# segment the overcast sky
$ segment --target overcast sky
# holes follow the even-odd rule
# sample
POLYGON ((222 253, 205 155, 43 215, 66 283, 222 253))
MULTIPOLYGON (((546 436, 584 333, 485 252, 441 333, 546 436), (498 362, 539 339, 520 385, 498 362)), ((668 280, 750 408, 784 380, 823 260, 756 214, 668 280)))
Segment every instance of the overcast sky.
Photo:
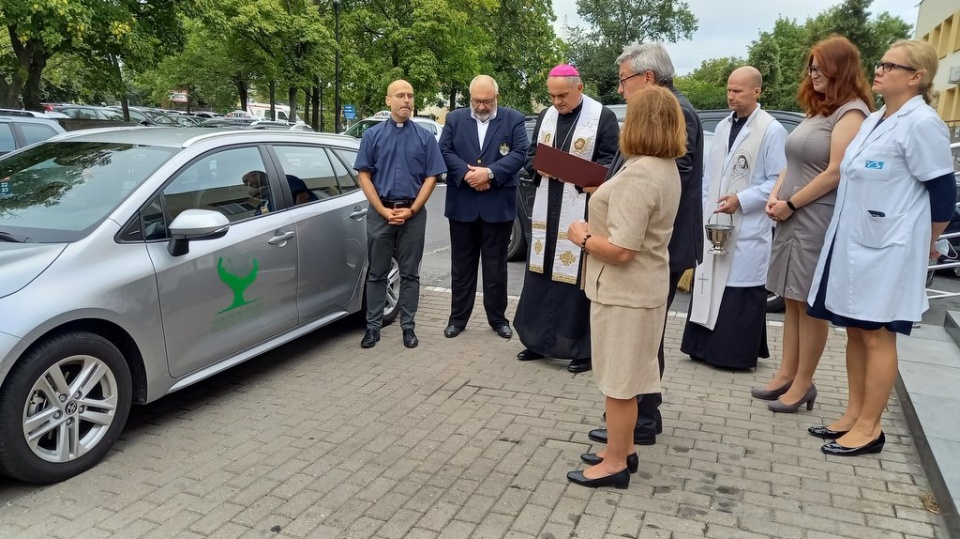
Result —
MULTIPOLYGON (((748 45, 759 36, 759 32, 772 30, 774 23, 778 16, 792 18, 802 24, 808 17, 812 17, 833 6, 840 4, 842 0, 686 0, 692 12, 697 16, 699 29, 695 33, 692 40, 667 45, 678 74, 686 74, 700 66, 702 61, 713 58, 728 56, 746 57, 748 45)), ((919 0, 874 0, 870 10, 874 16, 885 11, 900 17, 911 25, 916 25, 919 0)), ((553 0, 556 17, 555 29, 563 37, 562 28, 565 22, 569 26, 583 25, 577 14, 576 0, 553 0)))

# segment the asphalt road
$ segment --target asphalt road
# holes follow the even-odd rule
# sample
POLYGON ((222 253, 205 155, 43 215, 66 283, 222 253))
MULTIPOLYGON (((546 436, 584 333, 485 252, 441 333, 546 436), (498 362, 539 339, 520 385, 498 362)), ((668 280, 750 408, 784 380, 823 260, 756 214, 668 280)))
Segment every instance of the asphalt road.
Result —
MULTIPOLYGON (((443 213, 446 186, 441 184, 437 188, 427 204, 428 219, 425 248, 421 271, 421 283, 426 286, 450 287, 450 246, 448 225, 443 213)), ((930 309, 923 315, 923 324, 942 325, 946 310, 960 311, 960 296, 956 297, 930 300, 930 309)), ((521 261, 508 263, 508 293, 512 296, 519 296, 522 290, 525 263, 521 261)), ((931 289, 960 294, 960 278, 954 276, 951 270, 944 270, 935 276, 931 289)), ((687 312, 690 295, 679 291, 671 309, 682 312, 687 312)), ((782 313, 768 313, 768 320, 783 320, 782 313)), ((481 283, 478 279, 478 291, 481 291, 481 283)), ((477 308, 483 308, 478 302, 477 308)))

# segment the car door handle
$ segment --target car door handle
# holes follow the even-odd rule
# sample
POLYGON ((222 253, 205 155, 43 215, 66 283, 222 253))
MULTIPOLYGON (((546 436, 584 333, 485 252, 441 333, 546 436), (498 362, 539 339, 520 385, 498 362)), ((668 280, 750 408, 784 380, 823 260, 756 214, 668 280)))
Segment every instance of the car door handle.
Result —
POLYGON ((272 245, 281 245, 294 238, 295 234, 295 231, 283 232, 282 231, 276 235, 268 240, 268 243, 272 245))
POLYGON ((358 209, 349 215, 349 218, 354 219, 358 219, 368 214, 368 209, 358 209))

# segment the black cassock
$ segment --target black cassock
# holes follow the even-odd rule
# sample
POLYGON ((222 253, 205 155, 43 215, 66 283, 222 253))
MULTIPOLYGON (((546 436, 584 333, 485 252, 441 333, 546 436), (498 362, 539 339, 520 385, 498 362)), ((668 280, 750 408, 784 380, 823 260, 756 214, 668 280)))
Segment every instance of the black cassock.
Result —
MULTIPOLYGON (((528 265, 513 324, 524 347, 547 357, 562 359, 585 359, 591 357, 590 328, 590 302, 580 288, 579 275, 577 285, 552 281, 553 265, 561 209, 563 185, 561 181, 549 180, 544 273, 531 272, 528 265)), ((604 107, 601 113, 592 161, 609 166, 618 150, 619 128, 615 113, 604 107)), ((569 114, 558 116, 556 133, 552 140, 555 147, 560 140, 562 150, 569 151, 572 136, 569 136, 583 106, 583 102, 569 114)), ((538 186, 541 179, 532 166, 541 125, 547 108, 538 117, 527 157, 526 167, 538 186)))

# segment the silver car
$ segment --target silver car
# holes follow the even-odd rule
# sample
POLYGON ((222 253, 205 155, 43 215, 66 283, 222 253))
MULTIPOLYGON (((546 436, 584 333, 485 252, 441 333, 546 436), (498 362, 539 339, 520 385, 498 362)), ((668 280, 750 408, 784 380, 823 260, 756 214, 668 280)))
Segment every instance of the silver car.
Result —
MULTIPOLYGON (((91 468, 107 453, 122 431, 132 403, 147 403, 201 380, 341 318, 361 311, 366 273, 366 201, 352 169, 359 142, 346 136, 282 131, 198 131, 192 128, 132 128, 67 133, 0 158, 0 473, 36 484, 60 481, 91 468)), ((398 269, 391 269, 385 324, 397 316, 398 269)))

